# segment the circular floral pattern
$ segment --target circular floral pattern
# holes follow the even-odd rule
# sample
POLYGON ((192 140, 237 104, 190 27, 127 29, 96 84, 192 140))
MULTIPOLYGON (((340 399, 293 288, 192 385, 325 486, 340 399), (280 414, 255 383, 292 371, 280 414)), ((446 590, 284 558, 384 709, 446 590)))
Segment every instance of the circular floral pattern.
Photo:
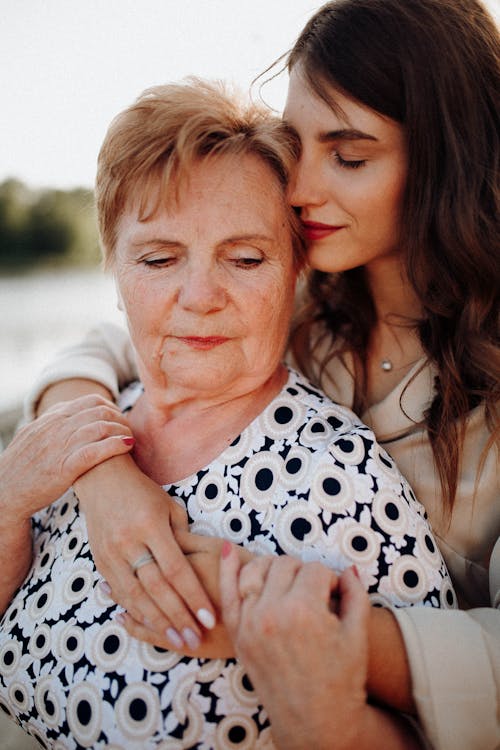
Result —
MULTIPOLYGON (((119 610, 98 584, 101 580, 92 560, 85 524, 72 490, 34 518, 35 564, 6 613, 0 629, 0 707, 16 719, 47 748, 71 750, 86 748, 179 750, 183 748, 208 747, 223 750, 272 746, 267 716, 244 669, 233 659, 195 659, 134 640, 114 618, 119 610)), ((165 488, 188 512, 191 529, 197 533, 222 536, 257 553, 292 554, 305 559, 319 559, 338 569, 355 562, 374 602, 401 605, 456 606, 456 602, 445 568, 422 511, 390 458, 375 444, 373 434, 348 411, 330 402, 292 370, 286 387, 220 456, 198 473, 165 488)), ((136 386, 132 392, 134 399, 141 393, 136 386)))
POLYGON ((66 716, 69 729, 77 743, 86 747, 91 747, 96 743, 101 731, 102 715, 102 697, 98 688, 88 682, 79 682, 71 688, 68 696, 66 708, 66 716))
POLYGON ((141 682, 127 685, 121 693, 115 706, 117 724, 123 736, 133 740, 146 740, 150 737, 159 729, 160 715, 160 705, 158 693, 153 686, 141 682))

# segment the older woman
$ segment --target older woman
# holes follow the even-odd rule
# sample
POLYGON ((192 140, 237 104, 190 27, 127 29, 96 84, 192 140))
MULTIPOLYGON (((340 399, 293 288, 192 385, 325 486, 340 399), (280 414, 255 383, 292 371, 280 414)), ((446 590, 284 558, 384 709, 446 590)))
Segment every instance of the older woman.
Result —
MULTIPOLYGON (((346 409, 334 404, 282 362, 303 249, 284 193, 296 145, 284 125, 255 108, 239 106, 215 86, 194 82, 151 89, 113 121, 100 153, 97 183, 99 222, 107 266, 112 269, 136 354, 141 380, 122 392, 120 404, 135 438, 135 458, 145 473, 177 499, 178 526, 185 525, 182 508, 188 513, 195 566, 211 566, 222 545, 215 535, 237 542, 244 561, 254 554, 288 554, 342 571, 355 562, 360 580, 375 600, 397 605, 455 606, 448 575, 419 503, 387 454, 377 444, 371 431, 346 409)), ((27 455, 26 438, 40 428, 35 421, 0 459, 6 481, 1 503, 23 523, 11 523, 3 541, 2 602, 12 595, 12 585, 22 584, 4 614, 0 634, 0 700, 2 706, 47 747, 188 748, 271 747, 267 716, 242 668, 234 659, 197 658, 198 638, 193 628, 167 629, 167 645, 177 651, 159 649, 131 638, 123 627, 123 616, 99 583, 77 497, 71 489, 49 507, 33 515, 33 563, 24 583, 16 556, 25 542, 29 515, 48 503, 50 492, 83 469, 80 461, 65 461, 75 419, 94 450, 102 441, 122 453, 130 442, 128 426, 111 408, 85 401, 90 426, 100 408, 100 423, 113 425, 95 437, 87 435, 80 401, 59 408, 48 420, 68 433, 59 450, 68 473, 56 479, 42 477, 38 503, 26 469, 16 485, 17 465, 27 455)), ((387 733, 386 747, 410 747, 409 731, 380 710, 365 706, 371 723, 387 733)), ((210 628, 206 647, 219 655, 225 635, 205 611, 198 616, 210 628)), ((147 568, 153 556, 140 549, 130 562, 136 573, 147 568)), ((354 594, 362 588, 351 573, 343 574, 344 586, 354 594)), ((90 460, 87 444, 84 462, 97 463, 107 451, 90 460)), ((330 591, 336 588, 336 574, 328 571, 330 591)), ((78 457, 86 440, 76 440, 78 457)))

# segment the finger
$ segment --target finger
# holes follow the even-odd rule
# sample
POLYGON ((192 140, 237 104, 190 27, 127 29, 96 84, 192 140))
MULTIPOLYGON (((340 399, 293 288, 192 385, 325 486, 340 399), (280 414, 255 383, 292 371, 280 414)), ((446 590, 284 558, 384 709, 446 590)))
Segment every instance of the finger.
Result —
POLYGON ((236 548, 230 542, 224 541, 221 552, 220 569, 219 579, 220 585, 221 605, 223 621, 232 639, 235 639, 239 628, 241 613, 241 598, 239 592, 239 574, 241 566, 240 560, 236 548))
POLYGON ((80 476, 99 464, 115 456, 127 453, 131 451, 135 442, 129 435, 120 435, 108 437, 97 442, 84 445, 77 448, 64 458, 61 465, 61 474, 68 476, 68 487, 80 476))
POLYGON ((175 538, 161 535, 161 537, 150 539, 147 544, 155 558, 158 568, 162 575, 162 579, 167 581, 177 593, 183 606, 183 614, 178 620, 174 612, 166 609, 166 604, 163 600, 161 583, 154 581, 153 585, 158 584, 157 596, 145 578, 141 578, 152 597, 170 618, 176 627, 190 626, 191 613, 202 626, 210 630, 216 625, 216 616, 214 608, 210 599, 189 562, 177 544, 175 538))
POLYGON ((140 568, 137 572, 137 576, 144 590, 158 611, 157 613, 151 613, 147 618, 155 630, 165 629, 165 620, 188 639, 190 648, 197 648, 201 640, 202 632, 200 626, 178 594, 164 577, 156 562, 140 568))
POLYGON ((127 437, 134 438, 129 426, 116 422, 100 421, 96 421, 79 426, 73 430, 67 439, 67 449, 68 453, 74 452, 88 445, 96 444, 110 437, 127 437))
POLYGON ((339 578, 335 571, 318 562, 304 563, 298 570, 291 589, 294 595, 304 599, 312 597, 316 600, 319 598, 329 610, 332 596, 337 592, 339 583, 339 578))
MULTIPOLYGON (((172 619, 163 612, 150 597, 139 578, 133 575, 129 565, 122 566, 122 574, 119 580, 123 585, 113 586, 112 581, 108 579, 108 595, 118 604, 125 609, 137 624, 144 628, 143 633, 148 632, 147 642, 158 644, 168 639, 168 648, 197 650, 201 642, 199 630, 191 617, 189 623, 178 628, 174 626, 172 619)), ((163 580, 166 590, 172 597, 168 607, 174 612, 177 596, 163 580)), ((152 564, 140 568, 138 573, 149 568, 158 568, 152 564)))
POLYGON ((148 643, 161 648, 177 651, 181 653, 185 650, 185 645, 181 635, 172 628, 168 630, 164 635, 153 631, 133 618, 128 612, 117 614, 115 619, 124 627, 131 636, 148 643))
POLYGON ((88 394, 76 398, 63 401, 54 404, 45 411, 38 419, 41 419, 48 415, 54 414, 65 415, 69 416, 90 409, 103 406, 111 410, 121 413, 119 407, 112 401, 99 394, 88 394))
POLYGON ((339 580, 340 608, 339 615, 343 628, 350 634, 356 638, 366 640, 367 635, 370 606, 369 597, 360 580, 356 569, 352 566, 342 573, 339 580))
POLYGON ((289 593, 291 588, 295 582, 296 574, 303 564, 300 559, 285 555, 277 557, 271 556, 271 560, 264 588, 261 595, 261 601, 264 607, 270 605, 277 599, 289 593))
POLYGON ((264 587, 268 572, 273 559, 271 555, 257 557, 242 567, 239 577, 239 590, 241 598, 244 599, 255 595, 260 596, 264 587))

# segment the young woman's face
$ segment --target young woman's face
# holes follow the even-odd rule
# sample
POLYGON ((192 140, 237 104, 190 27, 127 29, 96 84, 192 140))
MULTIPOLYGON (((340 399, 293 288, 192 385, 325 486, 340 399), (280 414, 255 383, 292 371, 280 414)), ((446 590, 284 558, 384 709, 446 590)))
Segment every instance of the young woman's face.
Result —
POLYGON ((401 205, 407 177, 407 154, 404 129, 398 123, 347 97, 332 88, 329 93, 336 106, 336 111, 314 93, 301 72, 298 65, 291 72, 288 96, 284 118, 298 132, 302 148, 295 182, 292 188, 291 203, 298 207, 309 248, 309 263, 313 268, 327 272, 339 272, 375 262, 398 254, 401 205))

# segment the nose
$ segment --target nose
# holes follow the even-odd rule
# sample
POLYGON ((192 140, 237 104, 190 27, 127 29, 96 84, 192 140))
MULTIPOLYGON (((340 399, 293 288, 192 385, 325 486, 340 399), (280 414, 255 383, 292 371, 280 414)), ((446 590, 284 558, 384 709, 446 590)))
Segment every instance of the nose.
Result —
POLYGON ((225 306, 227 297, 226 292, 218 277, 218 270, 212 267, 191 265, 186 270, 178 294, 178 302, 184 309, 198 314, 203 315, 220 310, 225 306))
POLYGON ((294 177, 291 182, 289 193, 289 200, 291 204, 296 207, 301 208, 308 206, 318 206, 323 204, 327 201, 327 196, 321 182, 321 171, 318 165, 314 165, 311 158, 304 153, 302 153, 298 161, 294 177))

